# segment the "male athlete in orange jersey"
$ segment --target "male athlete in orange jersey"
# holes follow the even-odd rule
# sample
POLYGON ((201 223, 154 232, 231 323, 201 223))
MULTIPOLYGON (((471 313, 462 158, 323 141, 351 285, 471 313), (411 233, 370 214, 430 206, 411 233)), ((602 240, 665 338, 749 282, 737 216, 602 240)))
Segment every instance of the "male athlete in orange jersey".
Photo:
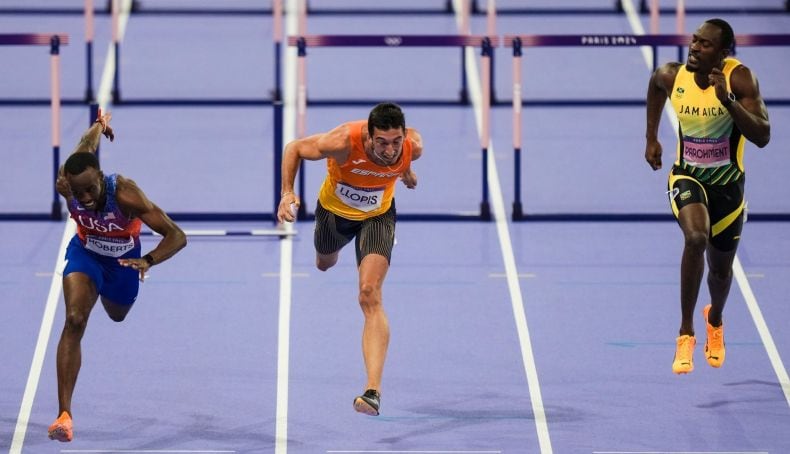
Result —
POLYGON ((399 178, 410 190, 416 187, 417 179, 410 164, 422 155, 422 141, 418 131, 405 127, 405 118, 399 106, 391 103, 382 103, 373 108, 367 121, 363 120, 344 123, 330 131, 295 140, 287 144, 283 153, 281 199, 276 216, 281 223, 295 221, 293 207, 298 209, 299 199, 294 193, 294 180, 302 159, 313 160, 327 159, 328 173, 320 190, 315 214, 316 220, 314 242, 317 254, 316 263, 318 270, 325 271, 338 261, 339 251, 354 238, 359 276, 359 302, 365 318, 362 339, 362 350, 367 373, 367 382, 364 393, 353 400, 356 411, 370 415, 379 415, 382 373, 389 341, 389 326, 382 302, 382 285, 389 267, 394 238, 396 214, 393 196, 395 184, 399 178))
POLYGON ((109 124, 111 113, 101 114, 100 110, 98 120, 85 132, 76 148, 61 168, 56 184, 57 191, 66 199, 70 215, 77 225, 77 233, 68 246, 66 253, 67 264, 63 273, 63 289, 66 309, 65 322, 57 350, 57 369, 59 416, 48 430, 49 438, 67 443, 73 439, 71 400, 81 364, 81 340, 85 331, 90 313, 100 296, 105 311, 113 321, 122 322, 136 300, 139 284, 150 267, 171 257, 186 245, 186 235, 159 207, 150 201, 134 181, 117 174, 104 175, 95 154, 102 134, 112 141, 115 136, 109 124), (139 237, 141 222, 163 236, 157 246, 142 257, 139 237))
POLYGON ((682 317, 672 369, 677 375, 693 371, 693 351, 696 343, 693 324, 693 315, 704 270, 706 251, 709 269, 707 281, 711 301, 703 310, 707 335, 705 349, 706 360, 712 367, 721 367, 725 357, 723 334, 722 313, 731 285, 733 264, 745 216, 743 152, 745 139, 760 147, 766 146, 770 138, 770 125, 765 104, 761 96, 756 77, 748 68, 729 55, 734 45, 734 33, 729 24, 721 19, 712 19, 703 23, 693 35, 686 63, 672 62, 659 67, 651 77, 647 95, 647 122, 645 159, 654 170, 661 168, 662 148, 657 138, 660 119, 665 104, 668 98, 679 120, 679 140, 676 160, 669 176, 670 202, 685 239, 681 265, 680 299, 682 317))

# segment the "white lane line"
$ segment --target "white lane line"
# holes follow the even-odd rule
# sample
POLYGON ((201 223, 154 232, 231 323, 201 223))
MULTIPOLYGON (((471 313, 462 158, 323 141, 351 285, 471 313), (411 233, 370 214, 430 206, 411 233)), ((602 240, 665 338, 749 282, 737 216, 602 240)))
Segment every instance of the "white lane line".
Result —
POLYGON ((592 454, 769 454, 769 451, 593 451, 592 454))
MULTIPOLYGON (((279 278, 283 275, 282 274, 281 272, 265 272, 267 273, 262 273, 261 277, 274 278, 279 278)), ((290 273, 291 277, 309 277, 309 273, 297 273, 294 272, 290 273)))
MULTIPOLYGON (((64 230, 55 265, 50 288, 29 373, 18 416, 12 442, 8 454, 21 454, 28 425, 34 399, 36 394, 46 352, 62 287, 62 283, 59 272, 63 269, 66 247, 76 231, 75 225, 69 218, 65 223, 64 230)), ((114 60, 114 46, 110 43, 100 85, 97 95, 98 103, 105 110, 109 100, 112 87, 114 60)), ((123 6, 119 19, 119 36, 123 36, 131 7, 131 0, 124 0, 123 6)))
POLYGON ((30 368, 16 423, 13 439, 8 454, 21 454, 34 399, 36 394, 47 348, 61 291, 62 282, 59 278, 59 273, 65 263, 64 257, 66 248, 76 231, 74 223, 67 221, 60 244, 48 295, 30 368))
MULTIPOLYGON (((280 240, 280 281, 279 304, 277 381, 275 433, 275 454, 286 454, 288 445, 288 426, 290 323, 293 272, 292 268, 293 256, 293 240, 291 235, 280 240)), ((289 46, 285 46, 284 54, 283 121, 283 144, 287 143, 295 138, 296 124, 296 67, 297 61, 296 48, 289 46)), ((285 17, 285 36, 296 35, 298 26, 298 0, 287 0, 284 11, 285 17)), ((286 222, 283 227, 290 232, 294 231, 294 225, 286 222)), ((273 171, 279 172, 280 168, 273 171)))
POLYGON ((157 449, 145 450, 117 449, 87 449, 85 450, 61 450, 60 452, 65 454, 78 453, 91 453, 114 454, 129 454, 133 453, 146 454, 150 453, 161 454, 171 454, 175 453, 180 454, 219 454, 224 453, 226 454, 238 452, 234 450, 155 450, 157 449))
MULTIPOLYGON (((493 143, 489 142, 487 151, 489 165, 488 170, 489 190, 493 212, 506 273, 512 308, 518 335, 524 368, 528 386, 541 454, 549 454, 553 453, 540 387, 537 369, 531 343, 520 285, 518 272, 508 228, 507 216, 496 164, 493 143)), ((482 97, 479 74, 476 65, 476 49, 466 47, 466 70, 470 95, 475 111, 475 115, 478 132, 482 131, 482 97)), ((455 0, 455 11, 462 11, 461 1, 455 0)), ((460 31, 461 17, 457 14, 456 19, 460 31)))
POLYGON ((392 454, 500 454, 503 452, 498 450, 494 451, 483 451, 451 450, 326 450, 327 454, 349 453, 356 454, 379 454, 383 453, 392 454))
MULTIPOLYGON (((537 275, 533 273, 519 273, 516 277, 523 278, 533 278, 537 277, 537 275)), ((508 277, 507 273, 489 273, 489 277, 494 278, 504 278, 508 277)))
POLYGON ((750 313, 753 319, 769 358, 772 366, 781 386, 783 392, 789 407, 790 405, 790 378, 784 365, 775 343, 766 323, 743 269, 739 259, 736 255, 733 267, 733 272, 750 313))

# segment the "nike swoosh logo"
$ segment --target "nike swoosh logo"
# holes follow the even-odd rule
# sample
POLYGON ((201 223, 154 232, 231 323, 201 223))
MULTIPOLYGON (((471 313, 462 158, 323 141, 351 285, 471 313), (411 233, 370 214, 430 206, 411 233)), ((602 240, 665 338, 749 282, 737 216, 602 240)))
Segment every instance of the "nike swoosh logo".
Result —
POLYGON ((367 161, 363 159, 360 159, 356 160, 352 160, 352 164, 356 165, 362 163, 366 162, 367 161))

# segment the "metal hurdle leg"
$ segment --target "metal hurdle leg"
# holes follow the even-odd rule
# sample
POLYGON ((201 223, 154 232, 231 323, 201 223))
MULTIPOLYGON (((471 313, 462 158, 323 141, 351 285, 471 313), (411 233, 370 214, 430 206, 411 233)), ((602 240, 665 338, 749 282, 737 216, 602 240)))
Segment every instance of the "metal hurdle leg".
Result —
POLYGON ((51 107, 52 129, 53 161, 53 198, 51 212, 51 220, 62 220, 60 197, 55 187, 55 181, 57 180, 60 165, 59 161, 60 143, 60 66, 59 57, 60 39, 58 35, 53 35, 50 40, 51 46, 50 50, 51 56, 51 107))
POLYGON ((112 94, 113 103, 121 103, 120 88, 120 65, 119 14, 119 2, 122 0, 108 0, 111 2, 112 18, 112 37, 114 48, 114 74, 112 94))
POLYGON ((92 74, 93 68, 93 49, 94 27, 94 13, 93 0, 85 0, 85 9, 84 13, 85 21, 86 57, 86 79, 85 102, 89 103, 94 101, 93 84, 92 74))
POLYGON ((523 218, 523 209, 521 199, 521 119, 522 111, 521 68, 522 48, 520 38, 516 37, 513 41, 513 98, 512 102, 513 120, 514 170, 514 197, 512 219, 517 220, 523 218))
POLYGON ((492 47, 489 37, 484 37, 482 44, 482 56, 481 63, 482 71, 481 90, 483 97, 482 130, 481 136, 482 154, 483 163, 482 168, 482 199, 480 207, 480 219, 488 221, 492 219, 489 200, 488 179, 488 148, 490 140, 490 117, 491 95, 491 63, 492 47))

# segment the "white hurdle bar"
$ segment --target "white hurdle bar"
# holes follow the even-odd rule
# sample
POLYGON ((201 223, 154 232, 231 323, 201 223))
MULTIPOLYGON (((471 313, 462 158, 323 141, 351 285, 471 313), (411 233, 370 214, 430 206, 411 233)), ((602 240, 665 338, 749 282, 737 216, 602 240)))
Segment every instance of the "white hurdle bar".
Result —
MULTIPOLYGON (((277 229, 261 229, 239 230, 209 229, 187 229, 183 232, 189 237, 276 237, 290 237, 298 235, 295 230, 288 230, 276 228, 277 229)), ((145 230, 140 233, 140 236, 162 236, 157 233, 152 231, 145 230)))

